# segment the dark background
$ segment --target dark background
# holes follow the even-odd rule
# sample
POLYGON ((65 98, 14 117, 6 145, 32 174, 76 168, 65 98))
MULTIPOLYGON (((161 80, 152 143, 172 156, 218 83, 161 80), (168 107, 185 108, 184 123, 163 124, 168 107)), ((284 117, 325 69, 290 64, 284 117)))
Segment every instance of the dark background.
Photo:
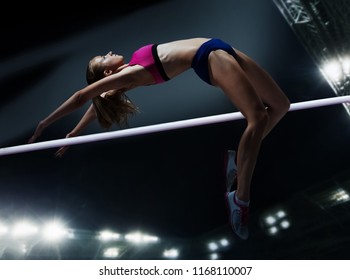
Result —
MULTIPOLYGON (((182 244, 186 249, 180 258, 208 258, 207 253, 199 244, 225 235, 233 243, 220 257, 228 259, 309 259, 348 258, 349 214, 347 203, 331 207, 325 204, 324 192, 337 186, 348 189, 348 161, 349 117, 342 105, 290 112, 264 141, 252 185, 251 212, 251 237, 247 242, 235 238, 228 225, 224 199, 224 153, 229 148, 235 149, 245 125, 244 120, 236 121, 79 145, 70 148, 61 160, 54 157, 56 148, 0 157, 0 219, 9 224, 19 218, 41 219, 62 217, 70 228, 93 234, 106 227, 125 233, 134 230, 142 230, 159 236, 167 244, 182 244), (275 209, 286 209, 291 227, 276 236, 267 235, 262 221, 263 217, 275 209)), ((113 5, 102 5, 76 10, 67 5, 51 7, 49 3, 40 10, 33 4, 26 16, 18 16, 14 6, 8 13, 17 20, 2 22, 2 38, 0 64, 0 111, 1 147, 25 144, 34 131, 38 122, 50 113, 76 90, 85 86, 85 69, 87 61, 94 55, 106 53, 110 50, 124 54, 126 61, 134 50, 146 43, 159 42, 197 36, 221 38, 248 54, 269 71, 293 103, 336 96, 272 1, 154 1, 123 1, 113 5)), ((130 128, 237 111, 221 91, 205 84, 191 70, 165 84, 135 90, 128 95, 142 110, 130 122, 130 128)), ((49 127, 39 141, 63 138, 72 129, 84 112, 85 107, 49 127)), ((61 258, 99 258, 91 251, 66 249, 61 252, 61 258)), ((137 254, 123 255, 127 258, 157 258, 146 250, 137 254)), ((93 124, 83 134, 104 132, 97 124, 93 124)), ((51 255, 36 252, 26 258, 52 258, 51 255)), ((3 244, 4 252, 2 258, 14 258, 3 244)))

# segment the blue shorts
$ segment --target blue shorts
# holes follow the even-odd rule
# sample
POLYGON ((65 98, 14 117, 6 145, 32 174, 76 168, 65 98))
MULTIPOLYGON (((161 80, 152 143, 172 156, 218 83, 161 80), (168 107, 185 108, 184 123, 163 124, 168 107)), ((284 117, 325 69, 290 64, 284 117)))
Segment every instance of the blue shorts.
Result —
POLYGON ((235 58, 237 59, 237 54, 231 46, 225 42, 219 39, 213 38, 206 42, 201 45, 193 58, 191 66, 199 77, 204 81, 209 84, 212 85, 210 79, 208 64, 208 58, 211 51, 218 50, 218 49, 223 50, 230 54, 235 58))

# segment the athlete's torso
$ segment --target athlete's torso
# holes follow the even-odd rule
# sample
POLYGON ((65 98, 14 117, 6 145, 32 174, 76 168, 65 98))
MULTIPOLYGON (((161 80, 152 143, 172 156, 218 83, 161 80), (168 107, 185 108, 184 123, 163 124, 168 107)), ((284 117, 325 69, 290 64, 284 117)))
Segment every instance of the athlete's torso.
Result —
POLYGON ((166 73, 170 79, 180 74, 190 68, 194 56, 201 45, 205 42, 209 40, 208 38, 194 38, 192 39, 187 39, 174 41, 167 43, 159 44, 157 48, 157 52, 160 60, 166 73))

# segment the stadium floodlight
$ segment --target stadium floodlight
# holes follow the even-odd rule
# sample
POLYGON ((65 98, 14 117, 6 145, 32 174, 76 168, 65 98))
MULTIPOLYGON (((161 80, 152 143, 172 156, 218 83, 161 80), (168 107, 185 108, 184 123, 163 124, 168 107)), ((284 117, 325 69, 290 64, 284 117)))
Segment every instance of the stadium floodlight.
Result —
POLYGON ((138 244, 153 243, 159 241, 159 238, 155 236, 150 235, 141 233, 142 232, 131 232, 133 233, 126 234, 125 237, 126 240, 132 243, 138 244))
POLYGON ((174 259, 178 258, 179 254, 179 250, 175 248, 170 248, 172 249, 168 249, 164 250, 163 255, 166 258, 170 259, 174 259))
POLYGON ((219 259, 219 254, 217 253, 211 253, 213 254, 209 254, 211 255, 209 256, 211 260, 215 260, 219 259))
POLYGON ((282 220, 280 224, 283 229, 286 229, 290 227, 290 222, 286 220, 283 220, 283 222, 282 220))
POLYGON ((230 245, 230 243, 228 239, 223 237, 224 238, 219 239, 216 241, 212 241, 208 242, 207 246, 209 250, 210 251, 214 252, 215 251, 220 251, 226 248, 230 245))
POLYGON ((45 240, 55 242, 59 241, 63 238, 68 236, 68 232, 67 230, 61 222, 55 221, 53 221, 48 223, 44 226, 42 234, 45 239, 45 240))
POLYGON ((0 235, 3 235, 7 233, 8 231, 8 227, 5 225, 1 223, 0 224, 0 235))
POLYGON ((279 210, 276 214, 276 216, 280 219, 285 217, 286 216, 286 212, 283 210, 279 210))
POLYGON ((221 246, 225 247, 229 246, 230 243, 229 243, 228 239, 224 238, 222 238, 219 242, 221 246))
POLYGON ((350 199, 349 193, 347 191, 342 188, 338 188, 330 194, 329 199, 332 201, 337 203, 338 204, 349 201, 350 199))
POLYGON ((214 251, 218 249, 219 247, 217 243, 215 242, 209 242, 208 245, 208 247, 210 251, 214 251))
POLYGON ((275 226, 271 227, 268 229, 269 234, 272 235, 276 235, 278 232, 278 228, 275 226))
POLYGON ((117 240, 120 239, 120 234, 113 232, 109 230, 104 230, 99 233, 98 239, 104 242, 117 240))
POLYGON ((281 232, 279 231, 281 230, 285 230, 289 228, 290 228, 290 221, 289 221, 287 216, 288 216, 286 211, 282 209, 277 209, 277 210, 271 213, 271 212, 263 218, 263 226, 268 234, 274 236, 281 232))
POLYGON ((276 222, 276 218, 270 215, 266 217, 265 220, 266 224, 271 225, 275 224, 276 222))
POLYGON ((344 73, 347 77, 348 76, 350 75, 350 57, 344 57, 342 60, 342 64, 344 73))
POLYGON ((13 238, 19 239, 23 238, 27 238, 31 237, 37 233, 38 231, 38 227, 28 221, 23 220, 15 224, 13 230, 12 234, 13 238))
POLYGON ((119 254, 119 249, 116 247, 111 247, 106 249, 105 249, 103 253, 103 257, 108 258, 116 258, 119 254))
POLYGON ((335 83, 339 82, 343 77, 343 72, 342 65, 339 61, 335 60, 330 60, 332 61, 328 61, 322 66, 321 71, 326 77, 328 79, 332 82, 335 83))

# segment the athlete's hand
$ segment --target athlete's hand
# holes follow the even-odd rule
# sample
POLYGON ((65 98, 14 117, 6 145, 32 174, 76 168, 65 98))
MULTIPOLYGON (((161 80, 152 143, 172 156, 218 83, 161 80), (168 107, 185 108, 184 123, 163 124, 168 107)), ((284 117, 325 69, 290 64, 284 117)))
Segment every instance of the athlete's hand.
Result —
POLYGON ((36 140, 42 133, 46 126, 44 122, 42 121, 40 121, 33 135, 28 141, 28 143, 32 143, 36 141, 36 140))
MULTIPOLYGON (((69 146, 63 146, 57 150, 55 154, 55 156, 61 158, 69 148, 69 146)), ((66 138, 68 138, 76 136, 74 133, 68 133, 66 136, 66 138)))

